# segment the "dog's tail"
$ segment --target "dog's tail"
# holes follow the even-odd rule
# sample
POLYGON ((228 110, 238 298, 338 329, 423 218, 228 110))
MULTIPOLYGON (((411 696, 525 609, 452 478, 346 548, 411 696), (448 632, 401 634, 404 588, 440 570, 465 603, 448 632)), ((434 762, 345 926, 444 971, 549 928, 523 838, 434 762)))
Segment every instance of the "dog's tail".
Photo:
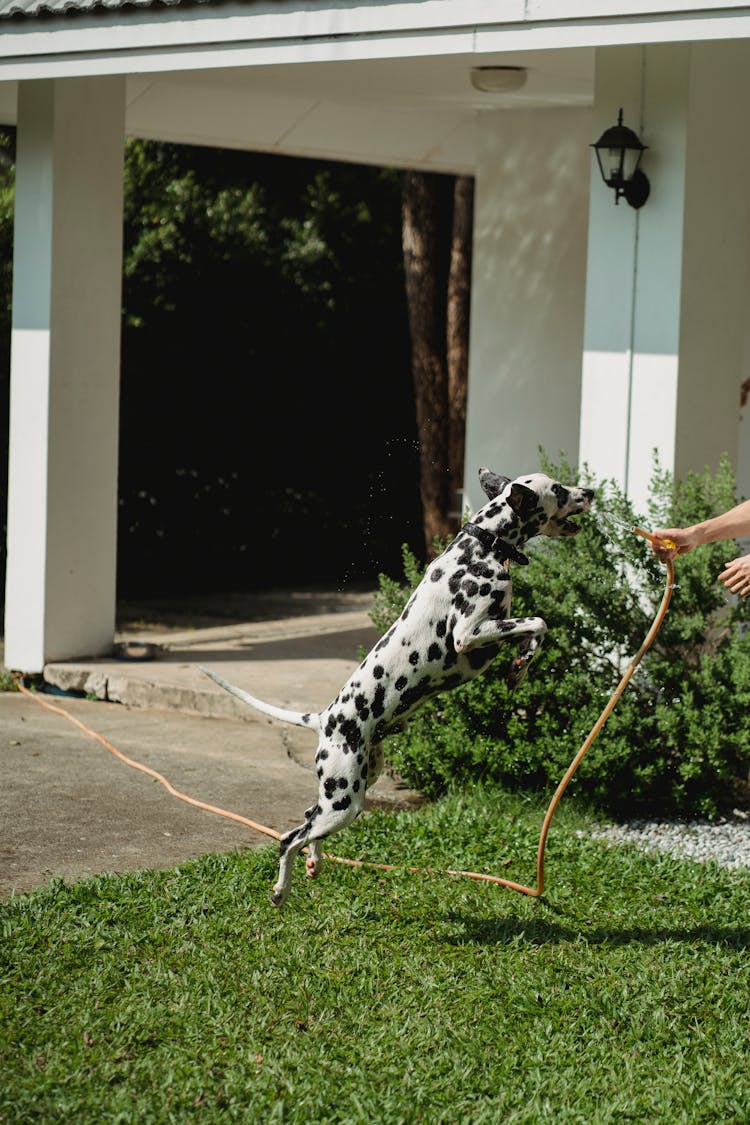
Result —
POLYGON ((225 690, 246 704, 274 718, 293 724, 316 730, 319 730, 319 716, 315 713, 301 713, 287 710, 280 708, 256 698, 242 689, 232 684, 215 672, 200 665, 199 669, 225 690))

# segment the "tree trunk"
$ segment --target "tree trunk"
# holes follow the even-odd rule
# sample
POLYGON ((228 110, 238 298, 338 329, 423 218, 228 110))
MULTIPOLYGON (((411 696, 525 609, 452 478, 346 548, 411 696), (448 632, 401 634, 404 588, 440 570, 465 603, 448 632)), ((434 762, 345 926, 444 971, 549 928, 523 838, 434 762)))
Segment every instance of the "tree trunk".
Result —
POLYGON ((454 521, 453 531, 460 527, 461 515, 464 462, 468 364, 474 185, 473 177, 459 176, 455 178, 454 191, 453 220, 446 317, 449 433, 448 438, 448 459, 450 498, 450 515, 454 521))
POLYGON ((440 256, 438 179, 434 175, 409 171, 404 176, 402 214, 403 251, 420 461, 420 484, 426 552, 428 559, 434 555, 433 540, 450 534, 451 523, 448 517, 450 493, 448 466, 448 383, 445 327, 445 291, 441 281, 443 273, 440 256))

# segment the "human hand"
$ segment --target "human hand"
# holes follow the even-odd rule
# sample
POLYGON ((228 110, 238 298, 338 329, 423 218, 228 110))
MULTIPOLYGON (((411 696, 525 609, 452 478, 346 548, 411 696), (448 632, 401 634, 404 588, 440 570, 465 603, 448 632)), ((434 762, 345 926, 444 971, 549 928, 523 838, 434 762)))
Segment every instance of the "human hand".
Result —
POLYGON ((737 558, 725 564, 725 570, 718 576, 718 580, 722 583, 729 592, 743 598, 750 594, 750 554, 737 558))
POLYGON ((652 532, 651 548, 653 552, 660 560, 665 562, 679 555, 685 554, 692 550, 697 544, 697 538, 694 528, 671 528, 669 529, 657 529, 652 532))

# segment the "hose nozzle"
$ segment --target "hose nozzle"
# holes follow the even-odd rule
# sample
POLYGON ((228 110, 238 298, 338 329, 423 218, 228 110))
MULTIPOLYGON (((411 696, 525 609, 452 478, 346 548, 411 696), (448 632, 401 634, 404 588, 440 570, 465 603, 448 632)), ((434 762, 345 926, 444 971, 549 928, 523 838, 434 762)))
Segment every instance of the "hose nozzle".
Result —
POLYGON ((678 550, 677 545, 675 541, 669 538, 661 538, 635 525, 630 528, 633 532, 643 537, 652 543, 657 543, 668 550, 678 550))

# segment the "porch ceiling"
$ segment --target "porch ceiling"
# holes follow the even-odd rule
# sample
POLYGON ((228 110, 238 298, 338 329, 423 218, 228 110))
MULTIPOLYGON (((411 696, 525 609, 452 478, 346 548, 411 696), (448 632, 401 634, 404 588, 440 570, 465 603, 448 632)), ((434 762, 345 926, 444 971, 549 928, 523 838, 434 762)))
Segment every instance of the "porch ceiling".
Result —
MULTIPOLYGON (((460 54, 163 72, 128 76, 126 131, 131 135, 182 143, 203 144, 310 157, 455 172, 472 172, 475 158, 475 132, 477 113, 498 110, 585 106, 593 100, 594 49, 582 48, 557 51, 516 52, 481 57, 482 65, 512 65, 528 67, 527 85, 512 94, 482 94, 471 86, 470 73, 478 57, 460 54)), ((0 121, 11 124, 15 119, 16 83, 1 83, 0 88, 0 121)))

